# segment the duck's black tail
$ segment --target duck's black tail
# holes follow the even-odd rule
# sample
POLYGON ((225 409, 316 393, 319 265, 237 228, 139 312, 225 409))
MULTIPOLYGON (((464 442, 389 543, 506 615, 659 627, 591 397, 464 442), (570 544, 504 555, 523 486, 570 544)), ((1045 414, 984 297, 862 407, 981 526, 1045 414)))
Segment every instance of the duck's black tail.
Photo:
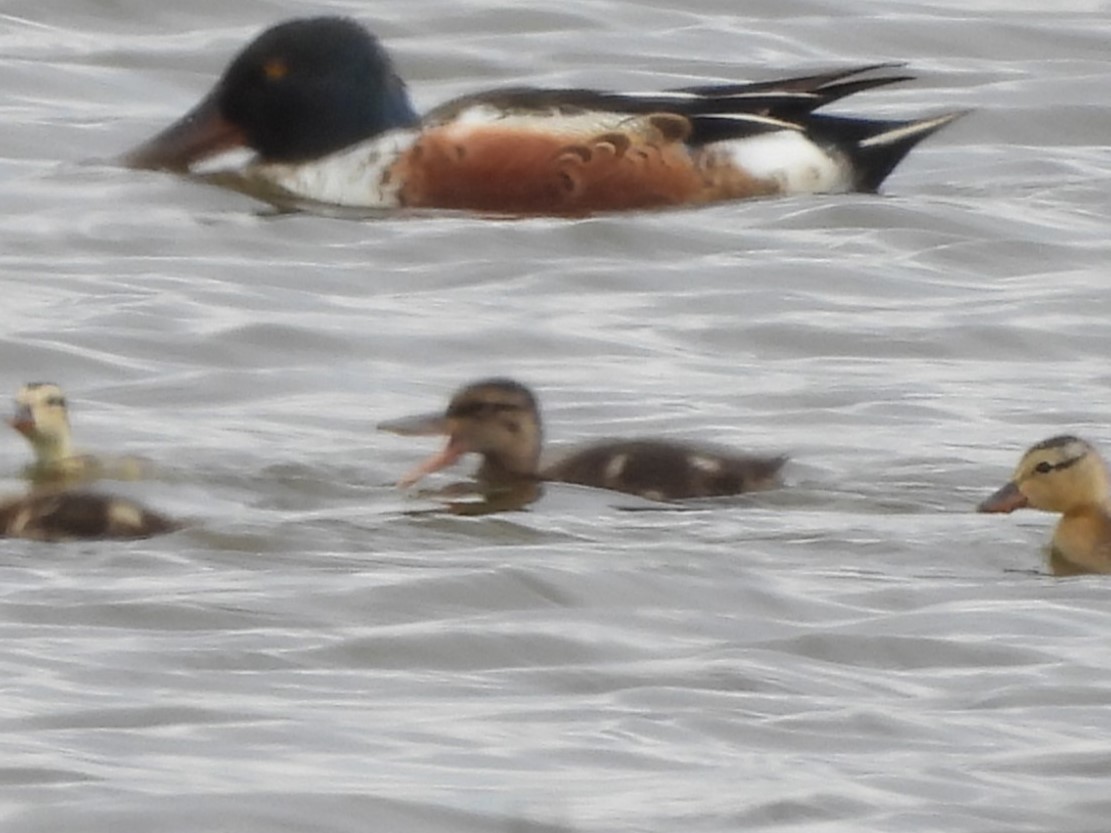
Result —
POLYGON ((913 147, 927 137, 969 112, 965 110, 922 119, 905 121, 864 119, 811 113, 806 119, 806 131, 814 140, 837 148, 848 156, 852 166, 855 190, 874 193, 884 180, 913 147))

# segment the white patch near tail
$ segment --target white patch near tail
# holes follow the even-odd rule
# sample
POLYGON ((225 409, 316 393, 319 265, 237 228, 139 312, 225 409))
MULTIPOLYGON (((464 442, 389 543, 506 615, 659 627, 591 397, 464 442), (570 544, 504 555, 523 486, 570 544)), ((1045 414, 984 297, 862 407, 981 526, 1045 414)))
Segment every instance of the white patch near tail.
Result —
POLYGON ((402 182, 384 182, 384 175, 405 150, 416 140, 418 133, 412 130, 396 130, 380 135, 369 141, 360 143, 317 160, 301 163, 282 163, 256 164, 247 168, 244 174, 247 178, 279 189, 298 198, 343 206, 373 208, 391 208, 399 206, 398 193, 402 182))
POLYGON ((959 111, 932 118, 921 119, 870 137, 859 142, 859 147, 864 148, 895 144, 908 138, 933 132, 964 115, 966 111, 959 111))
POLYGON ((783 194, 839 193, 852 190, 853 180, 849 160, 840 153, 822 148, 798 131, 783 130, 741 139, 728 140, 712 144, 707 148, 726 154, 735 166, 755 178, 779 183, 783 194))

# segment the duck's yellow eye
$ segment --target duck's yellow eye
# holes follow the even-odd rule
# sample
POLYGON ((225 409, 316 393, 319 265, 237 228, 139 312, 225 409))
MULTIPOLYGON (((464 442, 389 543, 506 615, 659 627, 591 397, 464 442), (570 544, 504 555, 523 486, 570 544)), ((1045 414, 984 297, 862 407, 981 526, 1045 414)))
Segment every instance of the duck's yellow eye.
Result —
POLYGON ((263 63, 263 72, 266 78, 270 80, 279 80, 288 74, 289 68, 286 62, 280 58, 273 58, 263 63))

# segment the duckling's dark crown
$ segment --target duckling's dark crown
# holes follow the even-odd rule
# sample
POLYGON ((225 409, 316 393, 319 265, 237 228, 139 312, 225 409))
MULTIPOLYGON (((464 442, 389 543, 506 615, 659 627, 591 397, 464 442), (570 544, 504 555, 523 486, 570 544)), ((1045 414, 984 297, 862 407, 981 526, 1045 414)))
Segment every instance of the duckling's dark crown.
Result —
POLYGON ((67 401, 60 388, 56 383, 50 382, 29 382, 24 384, 24 390, 29 391, 38 391, 44 388, 52 388, 59 392, 54 395, 48 395, 45 401, 47 405, 66 408, 67 401))
POLYGON ((1029 450, 1030 452, 1065 447, 1071 444, 1078 443, 1087 446, 1088 444, 1080 438, 1074 435, 1058 435, 1040 442, 1032 446, 1029 450))
POLYGON ((1029 455, 1039 451, 1056 450, 1062 450, 1079 446, 1079 453, 1075 453, 1071 456, 1054 463, 1043 459, 1034 466, 1033 471, 1038 474, 1047 474, 1070 468, 1087 457, 1091 448, 1088 443, 1074 435, 1059 435, 1043 441, 1032 447, 1026 454, 1029 455))
POLYGON ((518 410, 527 410, 537 414, 538 408, 536 397, 528 387, 509 378, 495 377, 470 383, 456 392, 453 396, 446 413, 447 417, 460 417, 473 416, 483 412, 518 410), (509 397, 517 401, 494 400, 483 398, 491 395, 509 397))

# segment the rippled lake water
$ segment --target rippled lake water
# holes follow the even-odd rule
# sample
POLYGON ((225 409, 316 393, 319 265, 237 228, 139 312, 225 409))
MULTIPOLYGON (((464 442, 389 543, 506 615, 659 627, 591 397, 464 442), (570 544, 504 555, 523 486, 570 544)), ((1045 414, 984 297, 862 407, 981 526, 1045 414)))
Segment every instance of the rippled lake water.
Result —
MULTIPOLYGON (((1108 272, 1111 213, 1111 20, 1106 2, 982 2, 569 0, 565 2, 192 2, 8 0, 0 11, 0 323, 0 378, 12 394, 23 380, 51 379, 66 386, 81 447, 149 457, 157 478, 107 487, 197 522, 186 532, 137 544, 4 542, 0 576, 3 690, 0 814, 4 831, 516 831, 1104 831, 1110 811, 1111 658, 1108 578, 1048 576, 1042 550, 1053 519, 1033 512, 1000 518, 971 513, 1031 442, 1068 429, 1111 449, 1108 272), (308 12, 352 13, 384 37, 422 108, 469 90, 510 83, 646 88, 881 61, 906 61, 919 81, 852 98, 844 110, 893 117, 972 107, 975 113, 921 145, 888 181, 883 194, 791 199, 582 220, 386 219, 371 222, 275 213, 243 196, 175 178, 93 163, 129 146, 192 105, 242 42, 273 21, 308 12), (573 487, 554 488, 529 511, 474 519, 416 512, 430 505, 389 485, 435 445, 374 432, 377 421, 439 406, 458 384, 497 372, 536 387, 554 445, 612 435, 657 434, 792 454, 785 490, 683 510, 630 511, 624 498, 573 487)), ((28 450, 13 432, 0 446, 6 488, 15 489, 28 450)))

